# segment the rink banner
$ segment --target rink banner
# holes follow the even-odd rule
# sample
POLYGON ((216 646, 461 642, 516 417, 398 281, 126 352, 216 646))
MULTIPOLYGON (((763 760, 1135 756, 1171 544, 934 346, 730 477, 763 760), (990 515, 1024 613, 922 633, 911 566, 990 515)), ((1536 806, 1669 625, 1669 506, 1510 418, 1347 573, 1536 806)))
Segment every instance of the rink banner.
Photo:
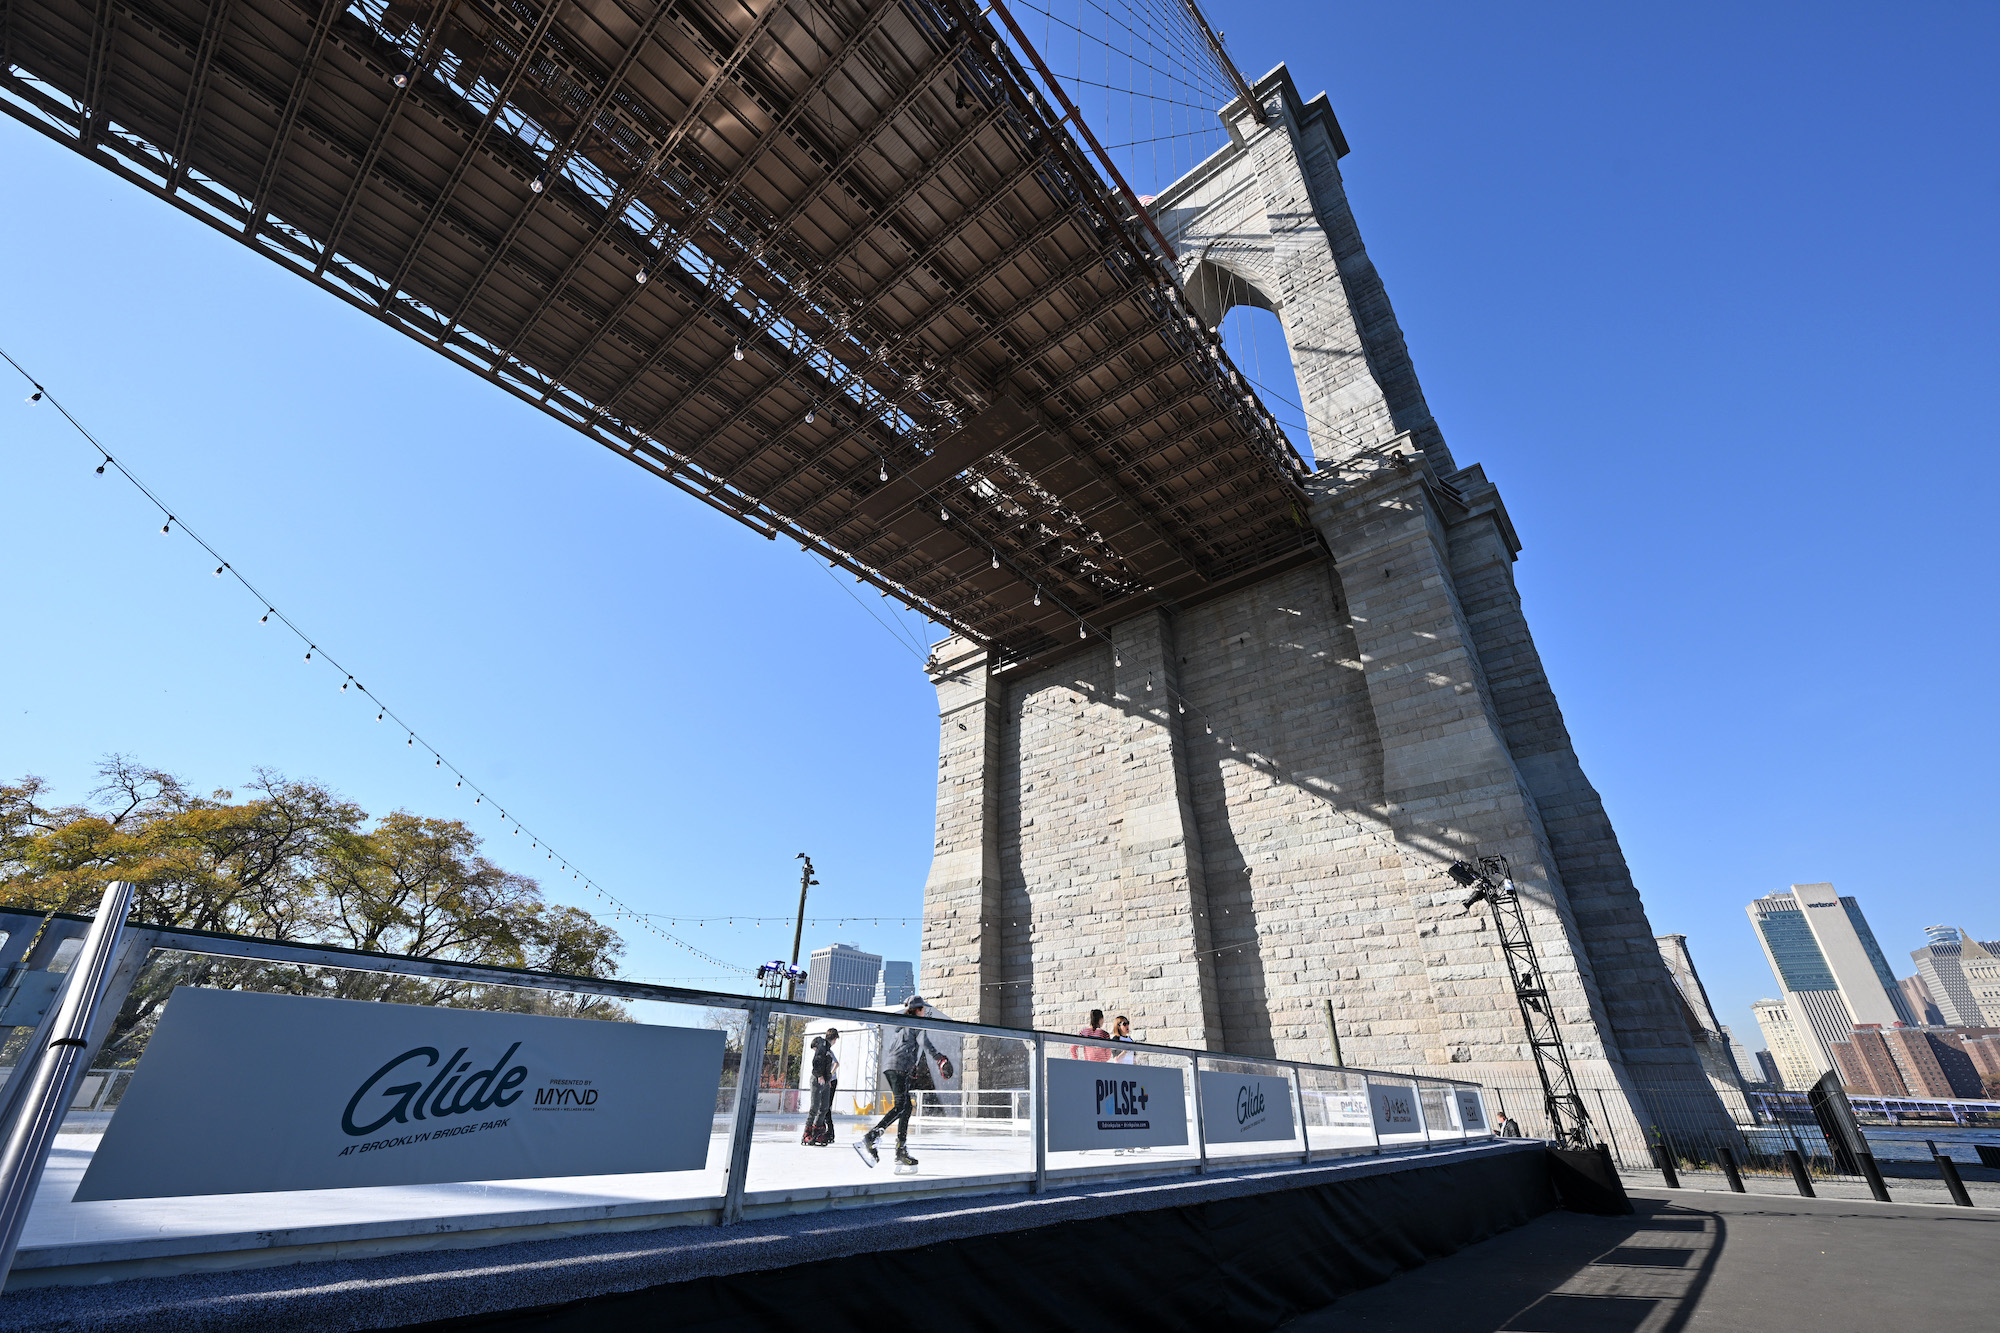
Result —
POLYGON ((74 1197, 77 1201, 690 1170, 705 1166, 721 1074, 725 1034, 715 1030, 182 987, 175 990, 74 1197))
POLYGON ((1475 1089, 1459 1089, 1454 1092, 1460 1129, 1468 1133, 1483 1133, 1491 1129, 1485 1114, 1481 1093, 1475 1089))
POLYGON ((1137 1147, 1178 1146, 1189 1143, 1184 1072, 1174 1067, 1115 1063, 1050 1057, 1046 1062, 1047 1102, 1047 1151, 1075 1151, 1137 1147))
POLYGON ((1379 1136, 1422 1134, 1424 1130, 1414 1086, 1402 1084, 1386 1084, 1369 1082, 1368 1091, 1375 1131, 1379 1136))
POLYGON ((1209 1144, 1260 1141, 1291 1141, 1294 1137, 1291 1083, 1287 1078, 1204 1071, 1199 1076, 1203 1136, 1209 1144))

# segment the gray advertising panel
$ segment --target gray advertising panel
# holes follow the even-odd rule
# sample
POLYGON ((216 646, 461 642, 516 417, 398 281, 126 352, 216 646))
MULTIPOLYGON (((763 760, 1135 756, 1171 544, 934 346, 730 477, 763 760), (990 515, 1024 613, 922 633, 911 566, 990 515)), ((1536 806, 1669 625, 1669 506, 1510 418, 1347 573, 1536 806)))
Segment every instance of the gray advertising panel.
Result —
POLYGON ((1097 1061, 1051 1058, 1046 1061, 1048 1151, 1067 1151, 1184 1145, 1188 1143, 1186 1094, 1183 1070, 1169 1066, 1129 1065, 1097 1061))
POLYGON ((689 1170, 705 1166, 720 1081, 725 1036, 721 1031, 183 987, 175 990, 74 1197, 76 1201, 689 1170))
POLYGON ((1199 1075, 1204 1137, 1211 1144, 1272 1140, 1289 1141, 1295 1137, 1291 1104, 1291 1084, 1287 1078, 1205 1071, 1199 1075))
POLYGON ((1376 1131, 1379 1136, 1420 1134, 1423 1132, 1414 1086, 1402 1084, 1386 1084, 1369 1082, 1368 1091, 1376 1131))
POLYGON ((1490 1127, 1485 1115, 1481 1093, 1475 1089, 1458 1089, 1455 1094, 1460 1128, 1468 1133, 1486 1133, 1490 1127))

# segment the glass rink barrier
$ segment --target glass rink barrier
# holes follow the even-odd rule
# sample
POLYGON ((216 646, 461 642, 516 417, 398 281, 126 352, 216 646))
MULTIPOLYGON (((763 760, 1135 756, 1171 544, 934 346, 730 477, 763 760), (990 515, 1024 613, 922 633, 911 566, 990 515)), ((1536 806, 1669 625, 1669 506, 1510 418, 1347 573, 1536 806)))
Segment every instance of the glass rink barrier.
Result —
POLYGON ((943 1011, 859 1010, 139 925, 95 927, 87 917, 0 914, 0 1237, 14 1286, 527 1239, 593 1230, 732 1223, 750 1217, 944 1194, 1028 1192, 1110 1178, 1224 1169, 1430 1147, 1490 1136, 1487 1090, 1466 1082, 963 1023, 943 1011))

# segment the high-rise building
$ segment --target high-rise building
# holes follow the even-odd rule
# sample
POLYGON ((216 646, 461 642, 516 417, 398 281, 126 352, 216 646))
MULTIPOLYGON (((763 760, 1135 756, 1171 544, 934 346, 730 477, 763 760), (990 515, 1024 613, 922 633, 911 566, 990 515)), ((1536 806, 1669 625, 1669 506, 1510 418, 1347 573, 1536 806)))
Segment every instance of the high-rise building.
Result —
POLYGON ((1979 942, 1966 935, 1962 943, 1961 966, 1969 992, 1981 1016, 1965 1025, 2000 1026, 2000 941, 1979 942))
POLYGON ((874 1002, 878 1006, 898 1005, 916 993, 913 963, 893 960, 882 963, 880 980, 874 1002))
MULTIPOLYGON (((1823 883, 1797 885, 1754 901, 1746 908, 1804 1045, 1817 1074, 1835 1068, 1832 1047, 1847 1041, 1856 1024, 1914 1025, 1916 1021, 1856 900, 1823 883)), ((1772 1044, 1783 1068, 1786 1057, 1772 1044)))
POLYGON ((855 1008, 867 1008, 873 1003, 882 970, 881 956, 860 950, 857 945, 836 943, 811 953, 804 999, 809 1003, 855 1008))
POLYGON ((1917 967, 1917 976, 1924 982, 1933 1003, 1947 1026, 1978 1025, 1985 1020, 1968 984, 1964 968, 1965 945, 1970 943, 1955 926, 1936 925, 1926 928, 1927 943, 1910 954, 1917 967))
POLYGON ((1795 1021, 1791 1008, 1784 1000, 1764 999, 1753 1003, 1752 1008, 1775 1069, 1774 1086, 1794 1090, 1808 1089, 1830 1065, 1821 1063, 1822 1053, 1816 1040, 1795 1021))
POLYGON ((1782 1089, 1784 1085, 1783 1076, 1774 1057, 1768 1049, 1760 1049, 1755 1054, 1755 1059, 1762 1073, 1761 1081, 1773 1089, 1782 1089))
POLYGON ((1735 1036, 1728 1026, 1724 1025, 1721 1029, 1728 1052, 1742 1082, 1747 1084, 1765 1081, 1765 1075, 1746 1047, 1735 1036))
POLYGON ((1938 1006, 1928 985, 1921 974, 1915 974, 1898 980, 1898 986, 1908 1007, 1917 1017, 1921 1025, 1932 1026, 1942 1026, 1946 1024, 1946 1020, 1938 1006))

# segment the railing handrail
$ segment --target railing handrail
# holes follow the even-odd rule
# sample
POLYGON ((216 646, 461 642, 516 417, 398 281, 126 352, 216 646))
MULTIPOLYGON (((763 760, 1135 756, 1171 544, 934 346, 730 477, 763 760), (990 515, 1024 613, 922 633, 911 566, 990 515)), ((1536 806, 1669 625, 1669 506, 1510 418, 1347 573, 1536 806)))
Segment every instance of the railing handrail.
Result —
MULTIPOLYGON (((148 937, 152 947, 199 954, 540 989, 714 1008, 727 1008, 902 1027, 942 1028, 964 1034, 1030 1041, 1036 1038, 1182 1058, 1197 1057, 1471 1088, 1485 1087, 1483 1083, 1440 1076, 1140 1042, 1113 1041, 1051 1030, 1023 1029, 942 1018, 908 1018, 902 1014, 620 980, 381 953, 336 945, 287 941, 186 927, 163 926, 134 922, 127 929, 128 936, 148 937)), ((0 908, 0 927, 15 919, 39 923, 47 914, 0 908)), ((89 923, 92 918, 56 912, 52 919, 89 923)))

